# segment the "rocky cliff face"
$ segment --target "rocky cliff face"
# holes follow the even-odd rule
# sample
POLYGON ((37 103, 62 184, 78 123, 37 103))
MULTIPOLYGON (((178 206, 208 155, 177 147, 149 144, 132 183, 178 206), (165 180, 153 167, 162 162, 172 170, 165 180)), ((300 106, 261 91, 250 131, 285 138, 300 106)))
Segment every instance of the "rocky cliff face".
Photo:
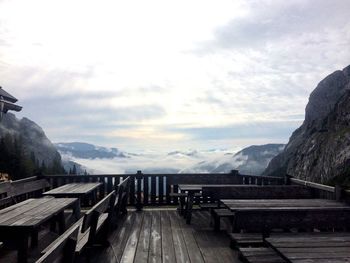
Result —
POLYGON ((273 159, 265 171, 263 175, 283 175, 286 173, 294 177, 322 183, 326 183, 338 176, 350 176, 349 172, 350 162, 350 65, 341 71, 336 71, 328 76, 318 84, 316 88, 311 94, 306 109, 304 123, 292 135, 284 151, 273 159))
POLYGON ((61 157, 55 147, 51 142, 46 136, 42 128, 32 121, 26 118, 18 119, 17 120, 16 116, 10 113, 5 114, 3 119, 0 123, 0 137, 2 137, 9 133, 14 136, 21 137, 25 153, 29 156, 32 151, 35 155, 41 165, 43 160, 45 164, 48 167, 53 165, 53 163, 58 161, 61 162, 61 157))

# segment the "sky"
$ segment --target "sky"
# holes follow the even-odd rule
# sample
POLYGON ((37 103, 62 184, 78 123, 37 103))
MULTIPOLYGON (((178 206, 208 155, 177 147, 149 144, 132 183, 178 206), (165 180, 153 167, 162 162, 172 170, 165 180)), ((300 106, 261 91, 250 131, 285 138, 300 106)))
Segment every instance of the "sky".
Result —
POLYGON ((302 124, 309 95, 319 82, 329 74, 350 64, 350 0, 259 0, 255 1, 223 0, 218 1, 206 0, 130 0, 126 1, 106 0, 0 0, 0 86, 16 97, 24 110, 16 116, 29 118, 39 124, 53 142, 66 142, 79 141, 131 151, 169 151, 177 149, 228 149, 266 143, 286 143, 294 130, 302 124))

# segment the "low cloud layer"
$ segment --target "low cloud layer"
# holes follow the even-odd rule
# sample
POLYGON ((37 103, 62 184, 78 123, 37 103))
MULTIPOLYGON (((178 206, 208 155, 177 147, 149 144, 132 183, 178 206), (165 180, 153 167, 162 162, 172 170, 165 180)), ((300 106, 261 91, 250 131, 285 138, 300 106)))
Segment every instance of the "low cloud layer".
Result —
POLYGON ((166 2, 158 0, 130 2, 101 1, 70 1, 66 0, 49 2, 40 0, 30 1, 0 1, 0 85, 16 97, 24 107, 20 115, 29 117, 43 127, 50 139, 54 141, 84 141, 107 146, 133 150, 146 149, 168 151, 175 149, 186 149, 231 148, 273 142, 279 143, 287 141, 292 131, 302 123, 308 97, 319 81, 334 71, 350 64, 350 2, 345 0, 241 1, 182 1, 166 2))

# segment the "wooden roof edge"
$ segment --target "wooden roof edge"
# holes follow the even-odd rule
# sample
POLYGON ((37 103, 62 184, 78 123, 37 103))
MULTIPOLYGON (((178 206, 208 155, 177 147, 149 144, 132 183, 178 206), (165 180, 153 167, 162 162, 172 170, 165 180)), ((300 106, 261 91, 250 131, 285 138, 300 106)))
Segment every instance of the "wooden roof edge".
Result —
POLYGON ((18 100, 13 96, 7 92, 0 86, 0 96, 2 96, 4 100, 6 100, 13 103, 17 102, 18 100))

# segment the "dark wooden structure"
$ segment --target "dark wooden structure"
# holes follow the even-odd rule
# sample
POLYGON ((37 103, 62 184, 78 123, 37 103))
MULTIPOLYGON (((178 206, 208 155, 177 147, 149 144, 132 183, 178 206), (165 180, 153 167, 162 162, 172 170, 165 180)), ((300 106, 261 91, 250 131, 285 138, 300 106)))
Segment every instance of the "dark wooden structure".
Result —
MULTIPOLYGON (((270 177, 246 175, 241 175, 236 171, 226 174, 221 173, 215 174, 205 173, 207 174, 144 174, 140 171, 135 174, 124 174, 92 175, 49 175, 44 177, 50 182, 52 189, 68 183, 91 182, 98 182, 103 183, 99 189, 99 196, 103 196, 112 191, 125 178, 130 177, 129 205, 137 205, 140 210, 144 206, 161 206, 178 205, 178 197, 171 197, 171 193, 179 193, 178 184, 233 184, 256 185, 283 185, 286 180, 282 177, 270 177)), ((202 200, 205 202, 209 202, 209 200, 202 200)))
POLYGON ((69 229, 64 233, 47 248, 43 251, 43 255, 35 263, 53 263, 51 262, 60 263, 73 263, 75 256, 75 251, 79 229, 79 225, 75 225, 69 229))
POLYGON ((77 210, 76 204, 77 206, 78 200, 74 198, 64 198, 60 199, 50 198, 41 198, 37 199, 28 199, 15 205, 0 210, 0 240, 5 243, 10 242, 15 245, 18 252, 18 262, 27 262, 28 254, 28 241, 31 236, 31 240, 32 246, 36 246, 38 241, 37 233, 42 225, 54 218, 57 218, 60 232, 62 233, 65 229, 64 210, 70 207, 77 210))
POLYGON ((92 182, 88 183, 70 183, 43 193, 44 196, 63 197, 79 198, 80 202, 86 206, 88 206, 90 202, 92 206, 93 205, 97 202, 97 192, 98 188, 102 185, 98 182, 92 182))
POLYGON ((0 208, 11 205, 30 198, 36 197, 40 197, 44 191, 50 187, 50 185, 46 179, 39 179, 36 177, 32 177, 10 182, 6 182, 0 183, 0 208))
MULTIPOLYGON (((241 175, 235 171, 226 174, 145 174, 141 172, 131 175, 51 175, 42 178, 31 178, 18 182, 0 183, 0 199, 8 206, 20 202, 30 197, 40 197, 43 190, 49 190, 70 183, 99 183, 97 196, 100 201, 87 211, 85 215, 66 232, 60 235, 56 241, 50 241, 43 252, 48 257, 59 261, 69 255, 73 246, 81 255, 78 260, 85 263, 88 259, 92 262, 203 262, 241 262, 238 258, 238 252, 229 247, 229 238, 224 231, 231 230, 231 223, 224 221, 220 232, 215 232, 210 224, 210 212, 198 210, 193 213, 191 226, 187 224, 175 209, 179 199, 170 193, 180 193, 179 185, 188 184, 206 185, 221 184, 219 185, 236 184, 235 189, 244 189, 239 193, 235 190, 233 199, 243 195, 245 200, 256 202, 249 209, 246 202, 237 209, 231 209, 233 228, 237 230, 255 231, 259 233, 247 235, 235 236, 242 254, 249 255, 251 263, 254 258, 264 263, 263 255, 269 255, 272 262, 285 262, 286 258, 282 257, 276 250, 263 239, 263 235, 275 228, 293 228, 306 230, 313 228, 324 230, 339 230, 337 224, 349 225, 349 207, 343 203, 341 207, 335 200, 346 202, 349 198, 349 191, 335 187, 321 185, 290 178, 241 175), (19 185, 29 183, 34 185, 41 180, 46 183, 43 188, 29 187, 34 190, 28 193, 19 185), (249 248, 244 251, 243 245, 252 242, 265 248, 249 248), (75 245, 74 227, 80 227, 75 245), (260 205, 254 198, 267 198, 260 203, 265 203, 265 207, 260 205), (270 202, 267 195, 272 195, 275 203, 273 208, 270 202), (282 203, 276 205, 277 198, 283 198, 282 203), (260 189, 270 189, 273 194, 265 192, 260 189), (311 205, 304 202, 316 198, 311 205), (11 194, 16 187, 18 195, 11 194), (287 194, 287 189, 295 189, 287 194), (293 201, 296 197, 300 201, 293 201), (286 205, 283 201, 293 205, 286 205), (302 201, 298 198, 307 198, 302 201)), ((215 193, 207 194, 207 189, 202 187, 199 195, 193 197, 194 204, 211 204, 231 193, 227 190, 219 188, 220 194, 215 193)), ((39 241, 42 235, 39 230, 39 241)), ((2 257, 0 250, 0 262, 2 257)))
POLYGON ((3 114, 7 113, 10 110, 16 111, 18 112, 22 110, 22 107, 18 105, 15 104, 13 104, 17 102, 17 99, 13 96, 4 90, 0 86, 0 121, 2 120, 3 114))
POLYGON ((350 262, 350 233, 299 233, 297 234, 286 234, 273 236, 266 239, 267 244, 270 246, 274 253, 285 260, 285 262, 293 262, 298 263, 307 262, 311 263, 336 262, 350 262))

